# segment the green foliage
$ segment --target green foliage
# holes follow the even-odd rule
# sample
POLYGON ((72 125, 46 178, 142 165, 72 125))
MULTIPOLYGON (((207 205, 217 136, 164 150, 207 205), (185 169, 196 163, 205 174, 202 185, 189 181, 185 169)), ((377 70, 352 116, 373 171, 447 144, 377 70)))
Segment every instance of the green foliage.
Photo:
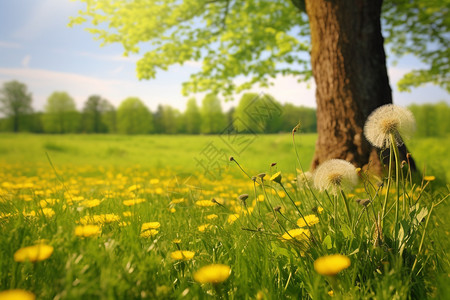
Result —
MULTIPOLYGON (((220 92, 229 100, 234 92, 238 93, 258 83, 262 86, 267 86, 272 78, 278 75, 295 75, 301 80, 307 80, 312 76, 308 58, 310 49, 309 24, 304 0, 278 1, 261 0, 257 1, 198 1, 194 0, 168 1, 117 0, 113 2, 106 0, 93 1, 79 0, 87 4, 86 9, 71 20, 70 25, 90 22, 93 27, 88 30, 104 44, 121 43, 127 56, 130 53, 142 53, 142 57, 137 64, 138 76, 142 79, 154 78, 159 70, 167 70, 169 66, 193 61, 202 62, 202 69, 192 75, 189 81, 184 84, 184 93, 205 91, 220 92), (243 80, 236 83, 236 79, 243 80)), ((449 0, 416 1, 402 0, 383 1, 383 11, 382 15, 383 33, 393 52, 397 55, 413 54, 426 64, 425 69, 411 71, 399 83, 400 88, 404 90, 430 82, 450 90, 448 77, 450 52, 449 47, 449 0)))
POLYGON ((32 95, 28 91, 26 85, 17 81, 12 81, 8 82, 5 82, 0 90, 0 111, 9 118, 11 118, 12 128, 13 132, 18 132, 20 128, 20 119, 25 115, 32 113, 32 109, 31 105, 32 99, 32 95))
POLYGON ((185 119, 184 118, 185 123, 186 133, 191 134, 196 134, 200 133, 201 125, 202 121, 199 107, 198 106, 195 98, 190 98, 192 99, 189 99, 186 105, 186 110, 184 115, 185 119))
POLYGON ((201 133, 209 134, 214 133, 219 133, 225 130, 226 124, 226 118, 222 111, 220 100, 215 94, 209 94, 204 97, 202 102, 201 113, 201 121, 202 119, 201 128, 201 133))
POLYGON ((75 101, 65 92, 53 92, 49 97, 46 104, 45 109, 45 113, 42 120, 45 132, 50 133, 73 133, 79 131, 80 121, 80 113, 76 110, 75 101))
POLYGON ((103 99, 98 95, 91 95, 86 101, 83 108, 82 115, 82 123, 83 131, 89 133, 94 133, 115 132, 115 110, 114 106, 105 99, 103 99))
POLYGON ((117 110, 117 130, 119 133, 130 134, 145 134, 149 133, 153 131, 152 115, 150 111, 140 99, 131 97, 124 100, 120 105, 117 110))
POLYGON ((405 75, 398 83, 400 90, 410 91, 411 87, 416 87, 428 83, 432 83, 440 86, 450 92, 450 82, 448 75, 450 72, 450 49, 448 46, 450 43, 450 18, 448 17, 450 13, 450 0, 445 0, 417 1, 401 0, 383 1, 383 31, 385 34, 387 43, 389 43, 392 51, 399 56, 408 54, 412 54, 419 58, 425 65, 425 69, 416 69, 405 75))
POLYGON ((308 32, 306 15, 297 10, 290 1, 248 1, 243 3, 234 1, 206 1, 186 0, 181 2, 129 1, 124 0, 111 2, 106 0, 93 2, 81 0, 87 4, 87 9, 71 20, 71 25, 83 23, 90 20, 93 26, 89 31, 105 44, 114 43, 122 43, 125 54, 141 52, 141 43, 150 43, 152 50, 145 52, 137 65, 138 77, 142 79, 154 78, 158 70, 167 70, 170 65, 183 64, 190 61, 201 61, 203 65, 201 70, 191 76, 191 80, 184 85, 184 93, 204 91, 209 90, 215 94, 222 92, 224 96, 229 97, 235 92, 239 92, 257 83, 263 86, 268 86, 269 80, 279 74, 293 74, 305 79, 310 78, 309 64, 305 57, 310 49, 306 40, 298 37, 297 32, 308 32), (246 76, 243 83, 238 84, 233 80, 242 75, 246 76))
POLYGON ((291 131, 297 124, 301 124, 299 128, 300 132, 309 133, 317 131, 317 125, 316 110, 313 108, 303 107, 301 106, 299 107, 289 103, 285 103, 283 107, 282 123, 280 129, 281 131, 286 132, 291 131))
POLYGON ((168 105, 158 105, 157 111, 153 116, 154 125, 155 133, 171 134, 180 133, 185 129, 179 124, 183 122, 182 121, 182 117, 181 113, 177 110, 168 105))
POLYGON ((233 124, 238 132, 250 132, 259 133, 263 132, 267 133, 272 132, 278 132, 280 128, 282 111, 281 104, 268 94, 245 93, 242 97, 234 113, 234 118, 235 120, 233 124))

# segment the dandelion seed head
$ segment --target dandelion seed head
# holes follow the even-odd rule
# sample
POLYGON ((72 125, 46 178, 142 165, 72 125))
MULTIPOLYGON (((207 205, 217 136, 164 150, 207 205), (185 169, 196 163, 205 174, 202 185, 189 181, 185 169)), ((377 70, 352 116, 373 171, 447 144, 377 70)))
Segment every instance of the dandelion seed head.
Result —
POLYGON ((368 141, 374 146, 381 149, 390 147, 390 135, 393 135, 396 144, 399 146, 404 143, 404 139, 409 139, 414 132, 416 127, 415 120, 413 114, 408 109, 398 106, 392 104, 388 104, 380 107, 373 111, 366 121, 364 129, 364 133, 368 141))
POLYGON ((344 160, 338 159, 333 159, 325 162, 320 165, 315 172, 313 177, 314 185, 318 190, 323 191, 327 191, 331 193, 336 195, 341 189, 347 192, 348 191, 352 190, 357 183, 358 179, 356 168, 350 163, 344 160))

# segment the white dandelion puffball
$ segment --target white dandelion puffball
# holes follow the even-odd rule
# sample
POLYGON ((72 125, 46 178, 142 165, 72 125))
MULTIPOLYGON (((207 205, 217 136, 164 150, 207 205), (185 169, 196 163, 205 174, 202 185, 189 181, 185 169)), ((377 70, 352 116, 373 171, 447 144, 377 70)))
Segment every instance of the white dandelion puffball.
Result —
POLYGON ((350 163, 344 160, 338 159, 333 159, 326 161, 319 166, 314 173, 314 185, 318 190, 323 191, 327 191, 335 195, 339 193, 341 189, 346 192, 351 191, 355 187, 358 182, 358 178, 356 168, 350 163))
POLYGON ((395 140, 395 143, 400 147, 403 143, 404 139, 407 139, 411 137, 415 130, 416 126, 415 120, 413 114, 408 109, 391 104, 387 104, 376 109, 369 116, 364 127, 364 133, 368 141, 374 146, 382 149, 389 148, 390 144, 390 135, 392 134, 395 140))
POLYGON ((304 189, 311 185, 313 178, 312 173, 308 171, 304 172, 303 172, 297 175, 297 180, 298 188, 300 189, 304 189))

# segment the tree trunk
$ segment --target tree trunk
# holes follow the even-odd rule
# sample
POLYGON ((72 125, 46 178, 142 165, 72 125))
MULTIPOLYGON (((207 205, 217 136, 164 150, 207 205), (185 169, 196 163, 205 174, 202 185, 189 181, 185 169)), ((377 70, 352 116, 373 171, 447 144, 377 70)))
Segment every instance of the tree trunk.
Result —
POLYGON ((317 88, 316 93, 317 109, 318 137, 315 154, 312 164, 313 168, 326 160, 333 158, 341 158, 361 167, 371 162, 370 167, 376 171, 380 171, 380 163, 377 152, 365 139, 363 131, 365 121, 371 112, 378 107, 392 102, 391 90, 388 79, 380 20, 382 0, 306 0, 306 10, 309 17, 312 44, 311 57, 312 68, 317 88))

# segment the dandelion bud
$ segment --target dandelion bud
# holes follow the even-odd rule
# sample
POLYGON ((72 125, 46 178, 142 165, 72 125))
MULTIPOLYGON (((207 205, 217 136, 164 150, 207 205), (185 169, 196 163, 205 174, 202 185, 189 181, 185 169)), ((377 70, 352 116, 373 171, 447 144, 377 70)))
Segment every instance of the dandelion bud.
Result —
POLYGON ((410 159, 411 157, 411 153, 407 153, 406 156, 407 159, 410 159))
POLYGON ((404 159, 401 163, 401 168, 403 168, 407 163, 404 159))
POLYGON ((261 178, 262 181, 263 179, 266 175, 266 173, 261 173, 257 175, 260 179, 261 178))
POLYGON ((275 208, 274 206, 274 211, 280 212, 281 208, 281 206, 276 206, 275 208))
POLYGON ((229 159, 229 161, 234 161, 234 157, 232 156, 230 156, 229 159))
POLYGON ((255 182, 256 180, 256 176, 252 176, 251 180, 255 182))
POLYGON ((271 167, 273 167, 277 165, 277 163, 275 162, 271 164, 271 167))
POLYGON ((360 205, 366 207, 371 201, 368 199, 356 199, 355 201, 360 205))
POLYGON ((281 178, 282 180, 281 172, 278 172, 274 174, 270 179, 270 180, 278 183, 281 184, 281 178))
POLYGON ((241 199, 239 200, 244 201, 248 199, 249 195, 247 194, 243 194, 239 196, 238 199, 241 199))

